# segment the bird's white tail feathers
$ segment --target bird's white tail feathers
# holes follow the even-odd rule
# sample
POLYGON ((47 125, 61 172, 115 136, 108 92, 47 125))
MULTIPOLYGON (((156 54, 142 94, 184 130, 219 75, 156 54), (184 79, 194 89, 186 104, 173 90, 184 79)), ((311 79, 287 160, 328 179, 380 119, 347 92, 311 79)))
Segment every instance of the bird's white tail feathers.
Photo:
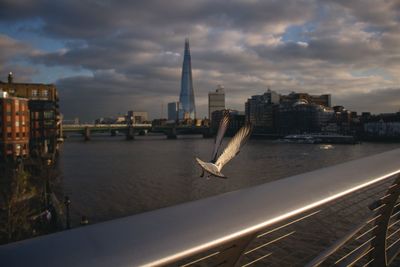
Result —
POLYGON ((213 176, 215 176, 221 178, 228 178, 222 174, 219 169, 217 165, 213 163, 209 162, 205 162, 201 160, 198 158, 196 158, 196 160, 203 170, 213 176))

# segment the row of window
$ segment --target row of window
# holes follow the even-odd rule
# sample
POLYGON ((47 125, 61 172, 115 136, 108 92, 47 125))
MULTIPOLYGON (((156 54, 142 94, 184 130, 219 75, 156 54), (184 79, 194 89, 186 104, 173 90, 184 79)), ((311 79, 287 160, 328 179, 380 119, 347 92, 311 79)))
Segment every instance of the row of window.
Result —
MULTIPOLYGON (((12 154, 15 149, 16 155, 25 154, 27 153, 27 144, 7 144, 5 148, 6 155, 7 154, 12 154)), ((0 148, 0 153, 2 152, 0 148)))
MULTIPOLYGON (((15 133, 16 136, 16 138, 27 137, 27 132, 19 132, 15 133)), ((11 139, 12 138, 12 134, 11 132, 7 132, 7 136, 6 134, 7 139, 11 139)), ((1 134, 1 130, 0 132, 1 134)))
MULTIPOLYGON (((24 116, 28 115, 28 112, 22 111, 16 111, 15 114, 17 116, 24 116)), ((12 112, 10 111, 6 111, 4 114, 8 115, 6 116, 11 116, 12 114, 12 112)), ((0 117, 1 119, 1 115, 3 114, 0 109, 0 117)))
MULTIPOLYGON (((15 125, 16 127, 23 126, 27 125, 29 123, 24 120, 21 121, 15 121, 15 125)), ((3 125, 7 126, 8 127, 12 127, 12 123, 11 120, 6 120, 8 121, 4 124, 2 124, 2 122, 0 119, 0 128, 3 125)))
POLYGON ((36 89, 33 89, 31 92, 31 96, 34 97, 35 97, 39 96, 40 93, 40 96, 46 97, 48 97, 49 93, 48 90, 40 90, 40 91, 36 89))

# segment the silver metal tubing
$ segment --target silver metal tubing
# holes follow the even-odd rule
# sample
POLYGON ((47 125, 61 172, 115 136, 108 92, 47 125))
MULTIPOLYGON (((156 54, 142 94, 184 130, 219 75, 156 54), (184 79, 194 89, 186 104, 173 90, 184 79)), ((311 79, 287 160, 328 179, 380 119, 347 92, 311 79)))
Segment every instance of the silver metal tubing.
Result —
POLYGON ((400 214, 400 210, 396 212, 390 216, 390 220, 391 219, 400 214))
POLYGON ((400 172, 400 149, 391 151, 298 175, 257 186, 175 206, 70 230, 6 245, 0 246, 0 257, 2 266, 98 266, 149 266, 171 264, 175 262, 210 250, 232 241, 253 235, 275 225, 312 211, 332 201, 387 180, 400 172))
POLYGON ((397 240, 390 244, 386 249, 386 251, 390 249, 392 247, 397 243, 400 241, 400 239, 397 239, 397 240))
POLYGON ((375 259, 372 259, 370 260, 361 267, 366 267, 370 265, 374 260, 375 259))
POLYGON ((220 254, 219 250, 218 252, 215 252, 211 254, 200 258, 185 264, 184 264, 179 267, 186 267, 202 261, 215 256, 219 254, 220 254))
POLYGON ((244 254, 246 255, 257 250, 266 246, 274 243, 291 235, 295 233, 295 231, 293 231, 289 233, 272 240, 268 242, 258 246, 250 250, 245 252, 244 254))
POLYGON ((351 231, 343 237, 335 242, 330 247, 320 254, 318 256, 305 266, 306 267, 314 267, 318 266, 323 262, 331 255, 336 251, 339 249, 346 243, 350 240, 368 224, 373 218, 368 218, 363 222, 361 223, 351 231))
POLYGON ((400 228, 394 231, 394 232, 389 235, 388 235, 386 239, 388 239, 395 235, 396 233, 400 232, 400 228))
POLYGON ((376 237, 374 236, 363 243, 357 247, 352 250, 348 253, 335 262, 335 264, 337 264, 341 263, 341 265, 348 266, 350 261, 350 263, 354 263, 355 262, 354 259, 358 259, 357 260, 361 258, 360 256, 363 256, 366 251, 370 252, 371 245, 371 241, 376 237), (344 265, 343 262, 346 262, 344 265))
POLYGON ((396 221, 390 224, 389 223, 388 229, 392 228, 394 226, 400 222, 400 219, 396 221))
POLYGON ((352 260, 351 262, 347 262, 340 265, 341 266, 351 267, 352 266, 369 253, 375 248, 368 248, 370 249, 366 249, 362 250, 358 253, 356 255, 352 260))
POLYGON ((355 240, 359 240, 361 238, 374 230, 379 226, 375 225, 373 227, 369 229, 365 232, 356 237, 355 240))
POLYGON ((283 225, 278 227, 271 230, 258 235, 257 234, 257 238, 259 238, 276 231, 293 224, 303 220, 314 215, 319 213, 322 210, 318 210, 310 214, 308 214, 302 217, 292 221, 283 225))
POLYGON ((268 253, 268 254, 262 256, 246 264, 242 265, 242 267, 245 267, 255 263, 265 258, 270 256, 272 253, 268 253))

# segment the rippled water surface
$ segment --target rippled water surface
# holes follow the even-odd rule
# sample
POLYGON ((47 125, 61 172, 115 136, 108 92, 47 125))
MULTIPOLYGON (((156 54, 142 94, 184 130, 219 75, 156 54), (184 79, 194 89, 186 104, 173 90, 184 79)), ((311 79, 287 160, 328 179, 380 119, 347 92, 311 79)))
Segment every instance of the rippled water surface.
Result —
POLYGON ((71 137, 64 143, 60 160, 62 175, 62 190, 72 199, 71 210, 74 224, 78 224, 80 216, 86 215, 92 223, 134 214, 244 188, 305 172, 397 148, 400 144, 376 143, 366 143, 354 145, 335 145, 331 146, 312 144, 287 144, 269 140, 250 140, 238 156, 221 171, 230 178, 226 180, 214 178, 209 179, 199 178, 200 170, 195 161, 196 156, 205 160, 209 159, 212 151, 213 139, 185 136, 176 140, 166 140, 164 136, 139 136, 133 141, 127 141, 120 137, 93 137, 91 141, 85 143, 81 138, 71 137))

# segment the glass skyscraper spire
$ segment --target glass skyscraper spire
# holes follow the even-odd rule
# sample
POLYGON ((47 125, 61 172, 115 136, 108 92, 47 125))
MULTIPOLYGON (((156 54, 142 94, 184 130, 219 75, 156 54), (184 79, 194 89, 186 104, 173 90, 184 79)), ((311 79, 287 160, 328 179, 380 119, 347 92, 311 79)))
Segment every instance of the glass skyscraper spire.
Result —
POLYGON ((183 63, 182 67, 181 86, 180 96, 179 103, 179 119, 195 119, 196 115, 193 84, 192 78, 191 61, 189 42, 189 39, 185 39, 185 46, 183 63))

